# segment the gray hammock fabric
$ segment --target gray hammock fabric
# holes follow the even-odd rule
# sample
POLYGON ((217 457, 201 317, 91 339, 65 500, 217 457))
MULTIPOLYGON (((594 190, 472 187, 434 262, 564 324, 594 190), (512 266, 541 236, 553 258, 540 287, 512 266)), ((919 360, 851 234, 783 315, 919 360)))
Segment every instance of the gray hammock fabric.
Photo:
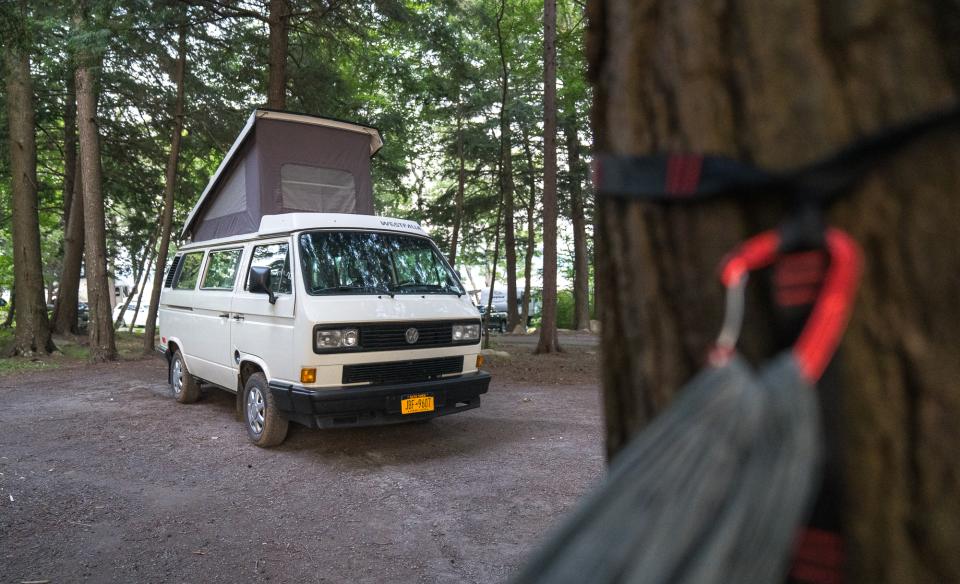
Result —
POLYGON ((786 352, 773 360, 758 374, 738 356, 722 367, 705 369, 686 385, 672 405, 629 443, 613 462, 607 479, 590 494, 512 582, 516 584, 566 583, 697 584, 768 584, 783 581, 795 533, 805 516, 817 482, 822 447, 817 399, 812 387, 803 381, 792 354, 786 352))

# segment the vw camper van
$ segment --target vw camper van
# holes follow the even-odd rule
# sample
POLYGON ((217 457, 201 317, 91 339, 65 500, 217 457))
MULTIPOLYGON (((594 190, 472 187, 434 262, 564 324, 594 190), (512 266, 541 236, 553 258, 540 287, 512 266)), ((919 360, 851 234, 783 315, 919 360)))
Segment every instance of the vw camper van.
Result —
POLYGON ((169 379, 176 400, 185 404, 199 399, 201 382, 237 393, 237 406, 251 440, 260 447, 281 444, 291 421, 313 428, 421 421, 478 407, 491 379, 480 369, 480 319, 456 274, 417 222, 356 214, 290 213, 264 216, 258 232, 192 243, 178 249, 164 280, 159 308, 161 347, 169 362, 169 379))
POLYGON ((317 428, 425 420, 478 407, 491 378, 480 370, 480 318, 457 276, 418 223, 375 216, 369 160, 383 145, 378 131, 370 126, 304 114, 258 108, 253 112, 190 213, 180 236, 189 243, 180 247, 166 273, 158 308, 161 348, 169 362, 169 381, 178 402, 196 402, 203 383, 237 393, 237 406, 252 441, 261 447, 283 442, 290 421, 317 428))

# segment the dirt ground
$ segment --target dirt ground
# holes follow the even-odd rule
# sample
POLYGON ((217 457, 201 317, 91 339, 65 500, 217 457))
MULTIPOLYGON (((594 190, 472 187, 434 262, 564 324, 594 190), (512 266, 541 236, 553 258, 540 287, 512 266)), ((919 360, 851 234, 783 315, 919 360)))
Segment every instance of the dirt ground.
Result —
POLYGON ((21 371, 0 377, 0 559, 0 582, 115 582, 502 582, 515 572, 537 543, 602 473, 602 439, 595 350, 574 350, 561 356, 535 357, 516 349, 511 358, 493 358, 488 366, 495 378, 481 408, 418 425, 320 431, 292 427, 288 440, 279 448, 265 451, 248 444, 242 425, 234 419, 233 396, 211 389, 198 404, 176 405, 165 382, 165 362, 160 358, 91 366, 64 366, 53 370, 21 371))

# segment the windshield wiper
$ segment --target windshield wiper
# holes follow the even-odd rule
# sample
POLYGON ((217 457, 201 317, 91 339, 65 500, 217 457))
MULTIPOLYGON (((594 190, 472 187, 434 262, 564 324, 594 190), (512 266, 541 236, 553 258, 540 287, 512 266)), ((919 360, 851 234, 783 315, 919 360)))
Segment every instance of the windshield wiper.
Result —
POLYGON ((312 293, 339 292, 368 291, 377 294, 386 294, 394 298, 394 292, 385 288, 378 288, 374 286, 342 285, 338 286, 334 286, 312 289, 312 293))
POLYGON ((393 287, 394 290, 411 290, 432 291, 437 291, 455 294, 459 297, 461 297, 463 293, 457 290, 452 289, 446 286, 435 284, 420 283, 408 282, 409 283, 400 284, 393 287))

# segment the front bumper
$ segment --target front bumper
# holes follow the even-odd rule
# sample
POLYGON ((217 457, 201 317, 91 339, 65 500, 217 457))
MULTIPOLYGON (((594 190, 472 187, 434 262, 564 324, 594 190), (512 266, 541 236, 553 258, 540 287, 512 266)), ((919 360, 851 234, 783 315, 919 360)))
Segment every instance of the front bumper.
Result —
POLYGON ((280 412, 288 419, 312 428, 379 425, 426 419, 460 412, 480 407, 480 395, 487 392, 491 377, 487 372, 479 371, 458 376, 429 381, 398 384, 315 389, 308 389, 298 384, 270 381, 268 385, 280 412), (434 396, 435 411, 403 415, 401 411, 401 398, 413 394, 428 394, 434 396))

